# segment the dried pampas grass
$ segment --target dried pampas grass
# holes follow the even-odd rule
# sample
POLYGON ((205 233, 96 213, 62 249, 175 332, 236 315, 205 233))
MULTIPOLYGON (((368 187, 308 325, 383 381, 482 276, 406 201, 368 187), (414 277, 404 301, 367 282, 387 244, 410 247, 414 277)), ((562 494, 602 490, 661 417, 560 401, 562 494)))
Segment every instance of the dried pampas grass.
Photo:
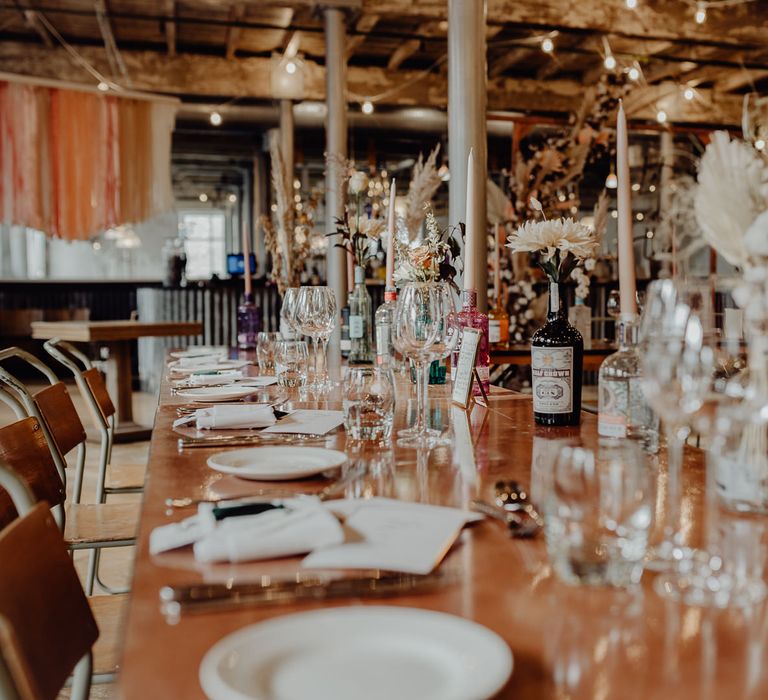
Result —
POLYGON ((440 149, 439 143, 430 153, 425 162, 421 153, 418 160, 414 166, 406 200, 405 226, 408 232, 409 240, 415 239, 422 225, 426 212, 426 205, 429 205, 442 182, 437 170, 436 162, 440 149))

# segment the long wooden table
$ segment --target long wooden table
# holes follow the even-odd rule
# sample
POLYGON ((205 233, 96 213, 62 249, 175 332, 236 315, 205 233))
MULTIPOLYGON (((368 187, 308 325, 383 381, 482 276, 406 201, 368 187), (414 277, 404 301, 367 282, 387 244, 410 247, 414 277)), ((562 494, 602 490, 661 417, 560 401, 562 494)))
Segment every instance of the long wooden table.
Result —
POLYGON ((151 430, 134 422, 132 408, 132 380, 131 343, 139 338, 153 337, 193 336, 202 334, 203 328, 202 323, 177 321, 145 322, 130 320, 108 321, 41 321, 32 323, 32 338, 45 340, 56 338, 66 341, 87 343, 102 342, 109 348, 109 358, 107 362, 107 382, 110 395, 115 402, 116 414, 115 441, 147 440, 151 430))
MULTIPOLYGON (((652 576, 647 573, 639 590, 631 591, 567 586, 557 579, 548 561, 543 535, 534 540, 512 540, 498 521, 486 521, 466 529, 441 566, 456 576, 457 581, 432 593, 373 600, 337 600, 327 605, 395 605, 443 611, 472 619, 492 629, 508 642, 514 656, 513 676, 498 697, 521 699, 565 698, 643 700, 651 698, 704 699, 768 698, 768 615, 765 604, 747 612, 691 608, 659 598, 650 587, 652 576)), ((230 580, 245 581, 264 575, 293 575, 298 569, 298 558, 238 565, 196 565, 189 548, 151 558, 147 542, 151 528, 185 517, 190 511, 166 512, 166 497, 213 498, 224 495, 241 495, 265 485, 215 473, 205 465, 210 449, 179 453, 171 426, 177 403, 164 382, 153 435, 119 686, 122 700, 203 697, 197 671, 204 653, 220 638, 244 626, 283 614, 325 607, 320 603, 252 608, 183 617, 177 625, 168 625, 160 612, 158 593, 163 585, 230 580)), ((508 392, 492 396, 487 413, 474 409, 472 432, 476 465, 457 457, 467 451, 439 446, 430 451, 398 447, 377 452, 391 463, 349 490, 349 496, 372 493, 445 505, 465 506, 475 494, 491 500, 495 480, 513 477, 537 490, 541 453, 554 438, 579 437, 587 446, 596 443, 595 417, 585 414, 580 429, 543 429, 533 424, 530 400, 508 392)), ((694 545, 701 534, 703 519, 703 456, 691 448, 686 453, 683 488, 687 535, 694 545)), ((451 412, 445 387, 430 387, 432 420, 445 423, 451 412)), ((408 383, 399 383, 396 428, 402 427, 413 404, 408 383)), ((328 446, 344 448, 344 433, 329 438, 328 446)), ((295 484, 297 489, 319 489, 320 483, 312 480, 295 484)), ((327 401, 309 406, 339 408, 338 396, 327 401)), ((659 504, 663 503, 664 463, 661 459, 659 504)))

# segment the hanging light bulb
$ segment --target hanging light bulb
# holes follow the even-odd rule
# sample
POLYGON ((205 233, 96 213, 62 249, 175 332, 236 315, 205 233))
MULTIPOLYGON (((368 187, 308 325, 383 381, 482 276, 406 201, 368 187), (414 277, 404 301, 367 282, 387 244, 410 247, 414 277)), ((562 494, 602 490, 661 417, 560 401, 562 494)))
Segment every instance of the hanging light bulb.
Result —
POLYGON ((626 7, 629 9, 636 9, 637 5, 637 0, 626 0, 626 7))
POLYGON ((374 112, 374 106, 372 102, 367 100, 362 103, 361 109, 364 114, 369 115, 374 112))
POLYGON ((198 198, 201 203, 204 203, 208 201, 208 195, 205 193, 201 193, 198 198))
POLYGON ((766 141, 762 138, 760 138, 755 141, 754 147, 759 151, 761 151, 765 148, 766 144, 766 141))
POLYGON ((104 81, 100 81, 97 86, 98 91, 106 92, 110 90, 108 83, 104 81))
POLYGON ((285 66, 285 70, 288 74, 292 75, 296 73, 297 68, 296 63, 292 60, 290 60, 286 62, 285 66))
POLYGON ((707 6, 705 2, 698 2, 696 11, 695 16, 695 20, 697 24, 704 24, 706 20, 707 16, 707 6))
POLYGON ((228 196, 228 201, 233 204, 237 202, 237 195, 234 193, 230 193, 228 196))
POLYGON ((604 67, 608 70, 613 70, 617 67, 617 62, 615 58, 612 54, 607 54, 604 60, 604 67))
POLYGON ((662 124, 666 122, 668 117, 667 113, 663 110, 659 110, 657 113, 656 118, 658 122, 662 124))
POLYGON ((618 185, 618 181, 617 176, 613 170, 612 166, 610 172, 606 179, 605 184, 606 189, 617 189, 618 185))
POLYGON ((630 80, 635 81, 639 80, 640 76, 640 71, 637 67, 633 66, 628 69, 628 76, 630 80))
POLYGON ((223 121, 222 115, 217 111, 212 111, 209 118, 211 124, 214 126, 220 126, 223 121))
POLYGON ((554 49, 554 44, 553 40, 549 37, 545 37, 541 44, 541 49, 546 53, 552 53, 554 49))
POLYGON ((689 86, 684 89, 683 94, 684 99, 688 101, 692 101, 694 99, 695 95, 695 90, 691 87, 689 86))

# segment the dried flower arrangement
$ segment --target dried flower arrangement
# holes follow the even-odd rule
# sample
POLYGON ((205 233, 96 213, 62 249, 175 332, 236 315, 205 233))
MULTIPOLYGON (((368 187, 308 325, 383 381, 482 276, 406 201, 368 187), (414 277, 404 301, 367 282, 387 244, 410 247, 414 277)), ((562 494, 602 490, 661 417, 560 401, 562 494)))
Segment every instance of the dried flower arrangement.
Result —
POLYGON ((413 241, 418 235, 425 217, 427 205, 431 202, 442 182, 437 167, 437 159, 440 149, 439 143, 430 153, 426 161, 422 160, 424 155, 420 154, 413 168, 411 180, 405 202, 406 208, 404 223, 407 230, 409 241, 413 241))
MULTIPOLYGON (((395 244, 396 263, 394 273, 395 284, 402 284, 409 281, 423 282, 446 281, 454 290, 459 291, 455 281, 457 272, 455 264, 460 254, 460 247, 455 235, 456 227, 451 227, 441 230, 430 207, 425 204, 426 236, 420 241, 407 244, 396 239, 395 244)), ((463 226, 460 230, 463 238, 463 226)))
POLYGON ((314 222, 314 212, 318 203, 314 197, 297 203, 286 179, 282 154, 276 139, 271 139, 269 148, 271 164, 271 183, 275 201, 274 216, 262 215, 260 221, 265 233, 265 247, 272 259, 272 268, 271 277, 276 283, 281 297, 286 288, 300 285, 305 263, 310 251, 310 237, 314 222))
POLYGON ((537 253, 537 263, 552 282, 561 283, 568 278, 579 263, 593 256, 599 246, 600 241, 588 227, 569 218, 551 220, 547 219, 540 202, 532 197, 531 204, 544 218, 540 221, 527 221, 518 228, 515 233, 508 237, 507 246, 514 252, 537 253))

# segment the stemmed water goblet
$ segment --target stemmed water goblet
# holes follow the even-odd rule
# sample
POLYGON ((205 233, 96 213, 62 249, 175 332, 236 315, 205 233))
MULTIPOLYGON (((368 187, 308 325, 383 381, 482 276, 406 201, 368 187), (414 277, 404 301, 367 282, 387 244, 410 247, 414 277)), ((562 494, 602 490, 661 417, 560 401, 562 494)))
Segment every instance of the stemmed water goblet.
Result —
POLYGON ((281 326, 281 334, 287 339, 300 339, 300 330, 298 326, 297 315, 298 298, 300 289, 296 287, 286 288, 284 293, 280 312, 281 326))
POLYGON ((667 478, 662 541, 649 552, 646 568, 662 570, 678 566, 682 560, 691 558, 693 551, 684 544, 680 520, 682 495, 681 485, 684 442, 690 433, 694 417, 703 407, 712 382, 715 355, 711 302, 707 288, 701 285, 676 283, 672 280, 659 280, 649 286, 645 311, 641 323, 643 390, 649 403, 664 423, 667 443, 667 478))
POLYGON ((336 324, 337 308, 333 292, 328 286, 300 287, 296 307, 296 319, 299 330, 312 339, 313 353, 312 365, 313 369, 310 387, 313 391, 325 391, 328 387, 328 381, 326 351, 328 339, 336 324))
POLYGON ((443 330, 444 312, 443 288, 433 283, 409 282, 403 289, 398 298, 394 322, 394 337, 397 348, 412 361, 415 369, 417 392, 417 408, 416 423, 412 429, 399 432, 401 444, 418 445, 428 441, 430 434, 427 425, 427 392, 429 365, 434 357, 434 345, 443 330))

